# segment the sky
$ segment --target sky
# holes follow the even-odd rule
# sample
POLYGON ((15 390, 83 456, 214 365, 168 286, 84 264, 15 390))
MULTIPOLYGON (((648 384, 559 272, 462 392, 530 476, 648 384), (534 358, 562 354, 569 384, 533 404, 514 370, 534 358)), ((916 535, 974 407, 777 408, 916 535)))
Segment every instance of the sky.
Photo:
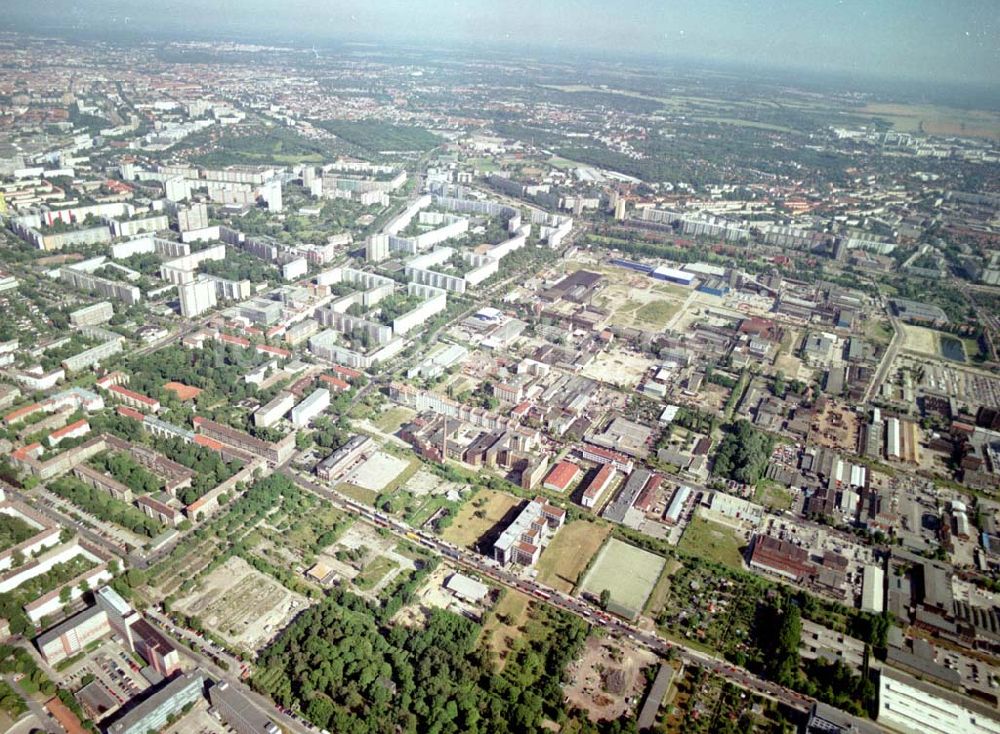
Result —
POLYGON ((78 30, 90 34, 102 28, 124 30, 128 37, 211 37, 304 42, 355 41, 491 47, 509 43, 551 52, 660 56, 669 59, 827 72, 941 82, 1000 85, 1000 0, 40 0, 0 0, 0 15, 11 29, 69 35, 78 30))

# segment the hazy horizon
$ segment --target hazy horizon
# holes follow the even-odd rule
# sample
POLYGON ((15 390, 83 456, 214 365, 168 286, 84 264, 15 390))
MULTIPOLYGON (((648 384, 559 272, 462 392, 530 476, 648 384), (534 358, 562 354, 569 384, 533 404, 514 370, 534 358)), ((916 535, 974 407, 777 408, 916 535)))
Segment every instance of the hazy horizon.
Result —
POLYGON ((132 40, 141 36, 240 37, 267 40, 404 42, 491 46, 508 43, 555 52, 633 55, 818 72, 994 86, 1000 75, 1000 23, 994 0, 973 0, 956 4, 923 0, 883 0, 874 4, 857 0, 705 0, 699 3, 635 0, 622 8, 603 0, 506 0, 346 0, 338 3, 295 0, 225 0, 208 4, 191 0, 165 0, 154 6, 135 0, 55 0, 26 7, 22 2, 0 0, 11 30, 64 35, 121 35, 132 40))

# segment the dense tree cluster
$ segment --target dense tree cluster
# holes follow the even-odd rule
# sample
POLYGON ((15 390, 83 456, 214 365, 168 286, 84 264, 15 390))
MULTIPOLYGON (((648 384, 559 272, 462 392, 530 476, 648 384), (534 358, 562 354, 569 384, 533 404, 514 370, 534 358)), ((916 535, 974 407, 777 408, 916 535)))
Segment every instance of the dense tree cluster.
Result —
POLYGON ((76 577, 94 568, 97 564, 81 555, 77 555, 63 562, 56 563, 47 571, 23 582, 16 588, 4 593, 0 593, 0 617, 9 620, 11 634, 23 634, 29 636, 34 635, 35 627, 24 612, 23 607, 43 595, 60 588, 76 577))
POLYGON ((12 514, 0 513, 0 550, 5 550, 21 543, 35 535, 39 530, 27 522, 23 518, 12 514))
POLYGON ((115 499, 104 490, 91 487, 68 475, 49 483, 49 490, 100 520, 118 525, 137 534, 153 538, 163 530, 163 525, 128 503, 115 499))
POLYGON ((128 487, 137 494, 148 494, 158 491, 161 487, 161 482, 159 478, 137 462, 129 455, 121 452, 105 451, 93 457, 89 463, 99 470, 110 475, 115 479, 128 487))
POLYGON ((713 473, 745 484, 753 484, 763 476, 769 459, 774 447, 774 439, 767 434, 754 428, 748 421, 738 421, 725 435, 716 454, 713 473))
POLYGON ((766 625, 758 625, 761 632, 765 629, 775 630, 773 637, 760 634, 758 638, 765 654, 763 661, 767 677, 784 686, 794 686, 799 674, 799 654, 798 650, 801 637, 801 613, 798 605, 779 595, 779 602, 761 609, 760 614, 766 621, 766 625))
POLYGON ((432 149, 442 143, 442 139, 422 128, 368 120, 349 121, 345 120, 329 120, 321 122, 319 126, 350 143, 374 152, 389 151, 423 151, 432 149))
POLYGON ((479 643, 480 627, 466 618, 434 609, 423 629, 387 624, 387 609, 374 608, 350 593, 337 589, 322 603, 306 611, 263 653, 253 685, 285 707, 299 707, 314 724, 332 731, 361 734, 371 732, 494 733, 538 731, 543 720, 563 718, 561 680, 563 667, 576 654, 586 635, 586 626, 570 616, 547 611, 550 633, 518 650, 500 673, 479 643))
MULTIPOLYGON (((132 356, 127 364, 132 377, 129 388, 155 397, 160 396, 164 384, 169 381, 176 381, 214 393, 216 397, 224 394, 230 403, 235 403, 256 393, 256 385, 246 383, 242 378, 248 370, 267 361, 266 357, 252 350, 212 341, 207 341, 203 349, 189 350, 179 346, 170 346, 150 354, 132 356)), ((214 397, 202 395, 198 400, 207 402, 214 397)))

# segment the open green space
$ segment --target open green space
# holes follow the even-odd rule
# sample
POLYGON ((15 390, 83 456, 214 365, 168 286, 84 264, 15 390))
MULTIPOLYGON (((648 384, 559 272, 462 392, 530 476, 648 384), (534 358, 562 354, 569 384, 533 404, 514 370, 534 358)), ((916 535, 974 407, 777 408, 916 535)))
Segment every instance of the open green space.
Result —
POLYGON ((462 547, 474 547, 481 537, 492 528, 505 519, 510 511, 522 502, 519 498, 509 494, 489 489, 480 489, 472 500, 465 503, 454 520, 444 532, 442 538, 462 547))
POLYGON ((319 126, 348 142, 374 152, 427 151, 445 142, 439 137, 422 128, 367 120, 363 121, 328 120, 319 123, 319 126))
POLYGON ((409 420, 415 415, 414 411, 404 407, 398 406, 394 406, 380 413, 373 423, 380 430, 387 433, 394 433, 399 429, 401 425, 409 420))
POLYGON ((38 533, 39 529, 27 522, 22 518, 16 515, 4 513, 0 513, 0 551, 3 551, 14 546, 18 545, 38 533))
POLYGON ((658 580, 666 561, 663 557, 628 544, 615 538, 610 538, 583 580, 581 586, 584 591, 598 599, 605 590, 611 594, 609 608, 617 607, 628 616, 634 616, 641 612, 646 601, 658 580))
POLYGON ((791 492, 787 489, 769 480, 761 480, 758 484, 755 490, 753 501, 764 506, 780 511, 788 510, 792 507, 793 498, 791 492))
POLYGON ((586 520, 578 520, 567 524, 559 530, 543 552, 537 564, 538 577, 541 582, 565 592, 571 592, 578 582, 581 573, 604 542, 610 531, 610 526, 590 522, 586 520))
POLYGON ((361 572, 353 580, 354 585, 363 590, 369 590, 375 586, 391 571, 398 566, 397 562, 385 556, 379 556, 367 564, 361 572))
POLYGON ((359 502, 369 505, 374 506, 378 493, 372 490, 353 484, 346 482, 342 482, 335 486, 335 490, 359 502))
POLYGON ((162 532, 163 526, 160 522, 148 516, 131 504, 115 499, 103 490, 89 486, 72 476, 66 475, 48 484, 50 491, 85 512, 100 520, 117 525, 134 533, 152 538, 162 532))
POLYGON ((341 589, 333 589, 320 603, 304 611, 260 656, 251 685, 281 706, 299 711, 317 727, 339 732, 488 732, 499 734, 542 731, 545 721, 565 721, 582 715, 566 710, 561 688, 565 666, 578 654, 589 630, 580 618, 540 605, 534 605, 501 671, 497 669, 495 657, 481 647, 482 627, 468 619, 439 609, 430 610, 425 624, 413 626, 394 625, 389 621, 413 589, 401 586, 398 595, 374 605, 341 589))
POLYGON ((679 550, 737 569, 743 569, 743 563, 740 548, 741 541, 729 527, 695 515, 685 529, 678 546, 679 550))
POLYGON ((656 300, 643 305, 636 311, 635 316, 636 320, 642 322, 655 325, 659 327, 665 326, 668 321, 679 309, 680 305, 672 302, 661 300, 656 300))

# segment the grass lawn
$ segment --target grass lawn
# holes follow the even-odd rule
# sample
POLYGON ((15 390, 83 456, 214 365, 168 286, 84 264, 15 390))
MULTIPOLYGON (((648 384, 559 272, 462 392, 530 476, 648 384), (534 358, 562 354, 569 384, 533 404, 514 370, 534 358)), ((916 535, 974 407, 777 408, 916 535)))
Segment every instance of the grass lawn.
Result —
POLYGON ((521 634, 518 629, 525 622, 530 601, 528 596, 512 589, 508 589, 483 627, 482 631, 483 639, 487 641, 487 645, 496 655, 499 661, 499 668, 503 668, 507 653, 514 648, 517 640, 521 638, 521 634))
POLYGON ((959 340, 963 343, 965 352, 967 357, 967 361, 971 361, 983 354, 981 349, 979 340, 975 338, 962 338, 959 340))
POLYGON ((669 320, 680 308, 679 304, 661 300, 657 300, 645 304, 636 312, 635 317, 637 321, 662 326, 666 324, 669 320))
POLYGON ((870 318, 865 323, 863 331, 866 338, 875 343, 886 345, 890 342, 894 334, 894 330, 888 321, 870 318))
POLYGON ((415 415, 415 411, 399 406, 390 408, 379 415, 377 419, 373 421, 374 425, 380 430, 387 433, 394 433, 399 429, 401 425, 409 420, 415 415))
POLYGON ((369 563, 360 574, 357 575, 353 580, 354 585, 363 590, 367 590, 372 588, 393 569, 399 565, 393 560, 384 556, 380 556, 369 563))
POLYGON ((491 158, 480 157, 478 158, 471 158, 466 161, 466 163, 481 171, 488 172, 493 172, 499 170, 499 165, 491 158))
POLYGON ((584 590, 597 598, 605 590, 609 591, 612 602, 637 614, 641 612, 666 563, 663 557, 626 543, 611 537, 581 583, 584 590))
POLYGON ((770 507, 779 511, 791 509, 793 500, 791 492, 775 483, 767 481, 761 481, 754 493, 753 501, 766 507, 770 507))
POLYGON ((342 520, 344 515, 335 508, 326 506, 318 509, 311 510, 308 515, 302 515, 292 523, 291 528, 282 536, 282 542, 302 553, 306 553, 311 546, 315 543, 318 536, 342 520))
POLYGON ((429 495, 425 497, 418 499, 405 518, 407 523, 415 527, 420 527, 432 517, 441 507, 456 505, 443 495, 429 495))
POLYGON ((577 520, 566 525, 558 531, 551 542, 544 550, 537 564, 540 581, 564 592, 570 592, 576 586, 581 572, 585 569, 591 558, 600 548, 611 529, 609 525, 600 525, 583 520, 577 520))
POLYGON ((678 545, 679 550, 738 569, 743 568, 742 556, 740 552, 741 539, 737 538, 731 529, 723 525, 695 516, 685 530, 678 545))
POLYGON ((344 482, 336 485, 335 490, 359 502, 373 506, 378 493, 360 486, 344 482))
POLYGON ((444 539, 457 545, 472 548, 482 536, 505 518, 510 510, 520 504, 521 500, 515 496, 489 489, 481 489, 471 501, 465 503, 451 524, 443 533, 444 539), (481 511, 482 517, 476 515, 481 511))
POLYGON ((669 559, 664 567, 656 584, 647 600, 644 610, 644 614, 654 615, 662 609, 668 600, 670 591, 671 576, 683 565, 675 559, 669 559))
POLYGON ((562 169, 579 168, 585 168, 592 167, 588 164, 583 163, 556 156, 548 159, 548 163, 554 167, 562 169))

